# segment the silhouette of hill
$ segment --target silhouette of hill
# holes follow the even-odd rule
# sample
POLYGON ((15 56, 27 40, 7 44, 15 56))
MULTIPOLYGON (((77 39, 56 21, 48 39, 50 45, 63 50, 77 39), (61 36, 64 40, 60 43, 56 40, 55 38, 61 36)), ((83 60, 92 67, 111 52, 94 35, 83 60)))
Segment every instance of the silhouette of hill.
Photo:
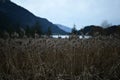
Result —
POLYGON ((27 10, 22 7, 17 5, 17 4, 14 3, 9 0, 0 0, 0 28, 5 30, 7 28, 10 26, 14 28, 15 30, 18 26, 18 25, 23 28, 25 28, 27 26, 32 27, 37 23, 39 23, 42 31, 44 33, 46 33, 48 29, 48 27, 51 27, 51 30, 53 34, 66 34, 66 32, 61 29, 49 21, 47 19, 38 17, 33 14, 27 10))
POLYGON ((112 35, 116 35, 120 36, 120 25, 115 25, 105 28, 104 28, 101 26, 89 25, 91 26, 87 26, 77 32, 80 34, 81 34, 81 33, 85 35, 86 34, 92 36, 101 35, 108 36, 112 35))
POLYGON ((54 24, 56 25, 61 29, 69 33, 71 33, 71 31, 72 29, 66 26, 59 24, 54 24))

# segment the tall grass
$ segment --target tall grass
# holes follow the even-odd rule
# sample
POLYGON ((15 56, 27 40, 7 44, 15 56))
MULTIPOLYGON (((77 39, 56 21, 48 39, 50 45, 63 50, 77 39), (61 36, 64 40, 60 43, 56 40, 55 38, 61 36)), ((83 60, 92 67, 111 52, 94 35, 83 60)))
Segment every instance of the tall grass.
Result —
POLYGON ((73 40, 65 39, 10 39, 6 40, 0 39, 0 80, 119 80, 120 78, 120 40, 115 38, 107 37, 100 37, 102 38, 81 39, 71 39, 73 40))

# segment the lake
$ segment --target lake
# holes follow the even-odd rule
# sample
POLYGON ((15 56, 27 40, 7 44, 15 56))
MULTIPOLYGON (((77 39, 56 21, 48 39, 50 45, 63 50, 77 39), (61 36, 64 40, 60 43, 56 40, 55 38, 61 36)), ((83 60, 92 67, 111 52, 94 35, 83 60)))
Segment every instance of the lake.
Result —
MULTIPOLYGON (((65 38, 69 38, 69 35, 52 35, 53 38, 60 38, 58 37, 65 38)), ((88 39, 89 38, 91 37, 89 36, 84 36, 84 38, 88 39)), ((82 37, 80 34, 79 38, 81 39, 82 37)))

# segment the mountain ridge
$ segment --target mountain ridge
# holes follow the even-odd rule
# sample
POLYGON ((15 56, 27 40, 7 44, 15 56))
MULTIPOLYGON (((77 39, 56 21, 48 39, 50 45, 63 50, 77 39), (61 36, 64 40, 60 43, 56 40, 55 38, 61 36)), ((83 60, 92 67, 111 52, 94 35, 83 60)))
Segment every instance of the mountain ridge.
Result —
POLYGON ((54 24, 56 25, 61 29, 69 33, 71 33, 72 29, 66 26, 59 24, 54 24))
POLYGON ((51 30, 53 34, 65 34, 67 33, 55 25, 51 22, 49 21, 45 18, 43 18, 36 16, 32 13, 26 9, 14 3, 9 0, 5 0, 5 2, 0 1, 0 14, 1 12, 0 18, 1 16, 0 23, 0 28, 7 28, 7 26, 9 25, 14 26, 18 25, 22 27, 23 29, 25 26, 29 26, 32 27, 37 22, 39 23, 44 34, 45 32, 46 34, 48 27, 51 27, 51 30), (6 25, 5 26, 4 18, 5 16, 5 21, 7 21, 8 25, 6 23, 6 25))

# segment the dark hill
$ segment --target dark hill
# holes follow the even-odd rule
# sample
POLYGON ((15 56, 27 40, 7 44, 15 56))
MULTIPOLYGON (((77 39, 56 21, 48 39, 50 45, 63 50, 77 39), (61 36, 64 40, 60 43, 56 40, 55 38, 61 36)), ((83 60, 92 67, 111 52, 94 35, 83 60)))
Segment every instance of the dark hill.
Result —
POLYGON ((95 36, 96 34, 99 35, 109 36, 112 35, 116 35, 120 36, 120 25, 114 25, 107 28, 104 28, 100 26, 90 25, 91 26, 87 26, 82 29, 78 31, 80 35, 80 33, 86 34, 91 36, 95 36))
POLYGON ((15 29, 17 26, 18 25, 23 28, 25 28, 27 26, 31 27, 37 23, 39 23, 41 27, 43 33, 46 33, 48 29, 48 27, 51 27, 52 33, 55 34, 66 34, 66 32, 62 30, 58 27, 52 23, 47 20, 48 19, 38 17, 33 14, 27 10, 20 6, 19 6, 16 4, 8 0, 0 0, 0 27, 1 29, 5 29, 9 27, 10 26, 14 27, 15 29))

